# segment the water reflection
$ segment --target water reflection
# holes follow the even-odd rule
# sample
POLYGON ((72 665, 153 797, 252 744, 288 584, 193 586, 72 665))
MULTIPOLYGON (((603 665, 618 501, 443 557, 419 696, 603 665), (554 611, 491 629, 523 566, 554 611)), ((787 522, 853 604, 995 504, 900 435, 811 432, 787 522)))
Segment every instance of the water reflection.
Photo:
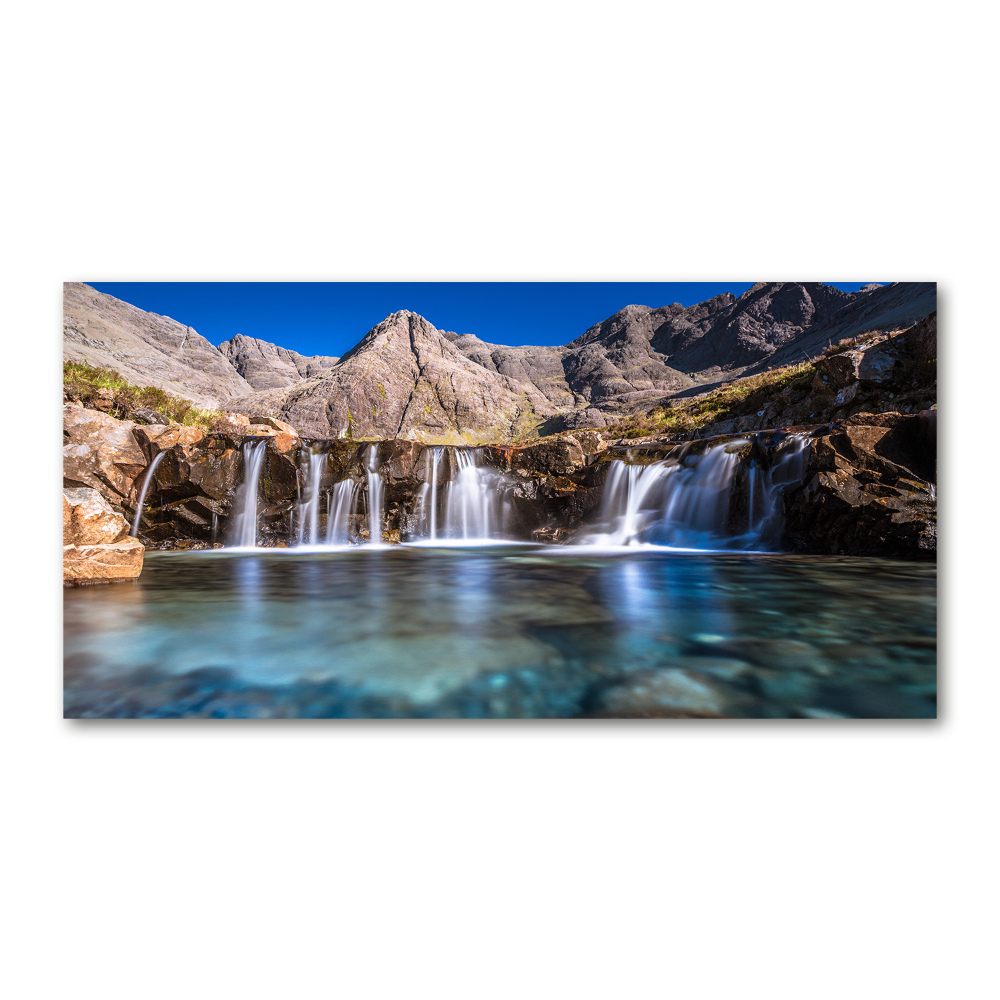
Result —
POLYGON ((333 717, 350 716, 559 717, 590 714, 797 717, 933 716, 936 690, 935 567, 875 560, 742 555, 686 555, 645 550, 610 558, 581 548, 569 556, 524 545, 480 549, 368 548, 301 554, 293 559, 282 553, 151 554, 138 584, 65 591, 66 713, 71 716, 168 716, 333 717))

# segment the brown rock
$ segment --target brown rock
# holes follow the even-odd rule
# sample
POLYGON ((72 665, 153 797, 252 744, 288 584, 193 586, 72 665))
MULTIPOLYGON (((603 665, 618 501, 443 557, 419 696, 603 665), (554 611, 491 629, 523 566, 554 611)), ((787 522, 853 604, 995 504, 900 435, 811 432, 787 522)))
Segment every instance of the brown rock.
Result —
POLYGON ((210 430, 214 433, 219 433, 231 435, 246 435, 251 433, 249 420, 244 413, 226 412, 211 420, 210 430))
POLYGON ((112 509, 108 503, 94 488, 63 488, 64 545, 90 546, 117 542, 128 535, 129 524, 123 516, 112 509))
POLYGON ((295 427, 276 418, 271 416, 255 416, 250 418, 253 433, 259 433, 259 427, 263 426, 275 431, 295 436, 298 436, 298 432, 295 427))
POLYGON ((128 496, 136 478, 147 465, 146 458, 133 436, 135 424, 130 421, 121 421, 94 410, 66 405, 64 409, 64 444, 63 459, 64 485, 70 487, 91 487, 110 499, 117 500, 128 496))
POLYGON ((64 546, 64 584, 71 584, 124 581, 134 579, 141 573, 145 548, 136 538, 126 538, 120 541, 108 544, 82 545, 69 544, 64 546))
POLYGON ((206 436, 206 432, 200 428, 193 426, 169 425, 136 426, 133 433, 135 438, 144 448, 150 459, 154 458, 159 452, 168 450, 178 445, 185 445, 192 446, 200 444, 206 436))

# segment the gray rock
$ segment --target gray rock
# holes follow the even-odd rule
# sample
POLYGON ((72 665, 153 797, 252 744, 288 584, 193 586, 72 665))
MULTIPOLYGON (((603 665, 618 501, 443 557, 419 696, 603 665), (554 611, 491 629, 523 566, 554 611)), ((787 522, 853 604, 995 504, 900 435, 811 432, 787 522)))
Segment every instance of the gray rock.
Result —
POLYGON ((339 361, 339 357, 325 356, 306 357, 295 352, 265 341, 240 335, 219 345, 219 351, 225 356, 240 375, 256 390, 263 390, 286 387, 314 376, 333 366, 339 361))
POLYGON ((253 390, 216 347, 189 327, 169 318, 145 311, 78 282, 64 283, 64 359, 113 369, 135 385, 155 387, 206 408, 218 408, 228 398, 253 390))
POLYGON ((135 420, 143 422, 147 424, 164 425, 169 425, 171 422, 169 418, 157 411, 147 408, 140 407, 133 411, 132 415, 135 420))

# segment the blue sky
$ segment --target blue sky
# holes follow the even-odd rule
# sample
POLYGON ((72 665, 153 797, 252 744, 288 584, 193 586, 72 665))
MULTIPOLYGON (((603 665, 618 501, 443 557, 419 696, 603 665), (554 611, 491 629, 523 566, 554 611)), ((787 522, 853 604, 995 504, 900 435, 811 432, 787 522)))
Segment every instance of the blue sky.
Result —
MULTIPOLYGON (((262 282, 86 282, 95 288, 149 311, 168 316, 191 327, 216 345, 238 334, 259 338, 306 355, 343 355, 388 314, 406 308, 425 316, 438 329, 474 334, 488 342, 512 345, 554 345, 566 343, 630 303, 657 307, 679 302, 686 307, 726 291, 739 295, 751 286, 752 282, 643 283, 531 282, 323 283, 262 282)), ((855 292, 867 282, 836 284, 839 289, 855 292)))

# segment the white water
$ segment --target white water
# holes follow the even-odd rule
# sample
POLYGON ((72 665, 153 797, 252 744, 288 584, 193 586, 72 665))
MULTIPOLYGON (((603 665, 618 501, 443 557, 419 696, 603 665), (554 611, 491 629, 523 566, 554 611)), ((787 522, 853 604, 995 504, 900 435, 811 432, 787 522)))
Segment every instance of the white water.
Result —
POLYGON ((651 543, 689 549, 718 548, 747 549, 765 547, 779 539, 783 515, 781 492, 785 486, 800 481, 804 471, 806 438, 794 437, 784 443, 770 468, 763 469, 752 459, 747 466, 747 518, 745 530, 731 523, 730 510, 733 486, 741 459, 734 451, 750 441, 735 441, 713 447, 699 456, 690 456, 681 462, 659 461, 643 467, 615 460, 609 473, 602 507, 603 527, 584 538, 586 544, 617 547, 651 543))
POLYGON ((132 537, 138 537, 138 530, 142 514, 143 503, 149 486, 156 468, 159 463, 162 459, 165 453, 160 451, 153 459, 149 467, 139 495, 136 511, 131 533, 132 537))
POLYGON ((430 450, 426 468, 427 480, 421 488, 414 513, 415 530, 411 540, 438 543, 470 543, 496 540, 507 531, 511 506, 505 494, 511 482, 499 470, 484 463, 485 456, 482 449, 443 448, 439 447, 430 450), (452 479, 439 486, 441 461, 447 449, 452 479))
POLYGON ((327 457, 325 453, 309 453, 306 470, 305 501, 298 505, 298 528, 297 535, 298 543, 314 545, 319 543, 320 484, 327 457))
POLYGON ((377 445, 372 444, 369 448, 366 457, 368 496, 367 494, 369 530, 369 545, 382 545, 382 482, 378 470, 378 462, 377 445))
POLYGON ((328 495, 328 514, 326 543, 330 545, 343 545, 349 543, 351 527, 357 508, 359 492, 357 483, 349 478, 335 484, 328 495))
POLYGON ((238 511, 235 517, 234 541, 238 547, 256 547, 256 540, 258 509, 258 487, 267 443, 266 439, 256 442, 248 441, 243 444, 244 464, 244 481, 238 492, 238 511))

